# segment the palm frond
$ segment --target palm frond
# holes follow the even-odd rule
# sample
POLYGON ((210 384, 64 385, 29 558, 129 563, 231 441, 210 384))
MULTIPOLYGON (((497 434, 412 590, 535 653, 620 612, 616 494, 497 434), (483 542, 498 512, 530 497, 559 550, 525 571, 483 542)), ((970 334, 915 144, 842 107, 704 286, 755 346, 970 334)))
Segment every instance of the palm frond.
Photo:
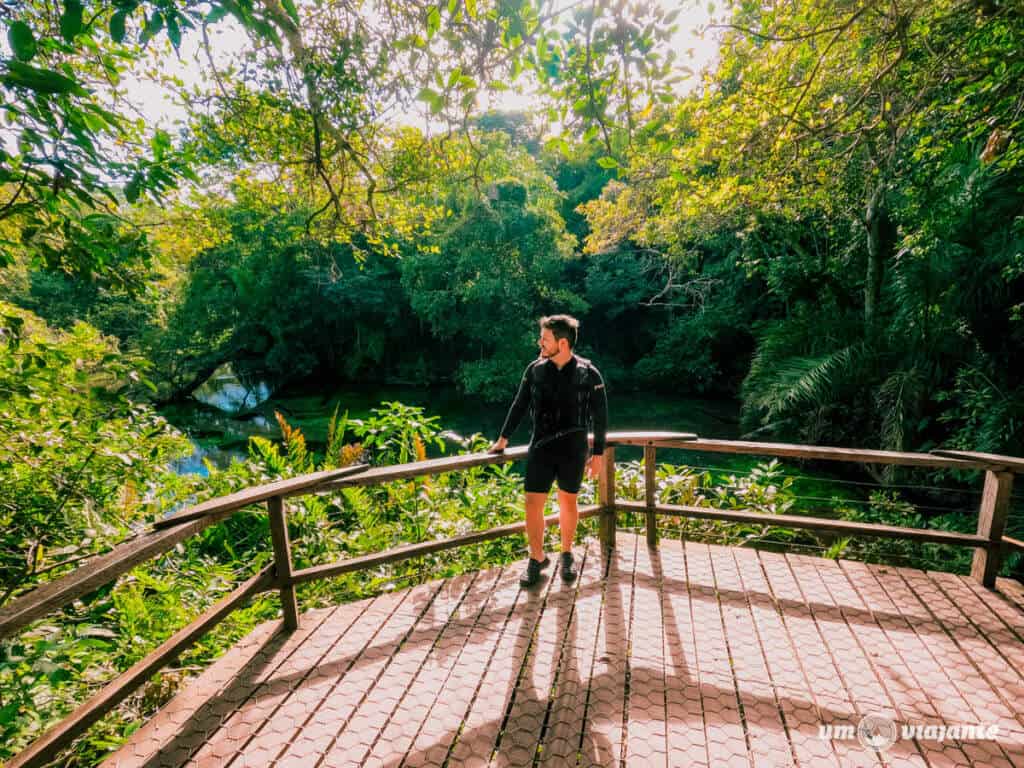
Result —
POLYGON ((759 353, 752 366, 750 375, 744 385, 746 406, 760 413, 762 422, 771 422, 794 415, 797 411, 806 411, 835 403, 840 390, 863 375, 858 368, 865 353, 864 343, 856 343, 822 355, 806 356, 793 356, 784 359, 764 360, 759 353))
POLYGON ((926 400, 927 388, 926 377, 921 369, 915 366, 891 374, 877 390, 877 403, 881 416, 881 444, 884 449, 899 451, 907 450, 910 443, 908 439, 916 432, 926 400))

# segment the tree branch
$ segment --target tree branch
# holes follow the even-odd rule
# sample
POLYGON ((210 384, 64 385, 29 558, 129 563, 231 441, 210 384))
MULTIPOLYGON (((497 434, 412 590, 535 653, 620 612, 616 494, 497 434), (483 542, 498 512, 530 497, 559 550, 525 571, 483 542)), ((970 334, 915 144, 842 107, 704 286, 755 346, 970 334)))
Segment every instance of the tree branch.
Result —
POLYGON ((359 170, 367 183, 365 198, 371 220, 376 221, 377 216, 374 204, 374 195, 377 184, 375 177, 347 137, 327 119, 321 124, 318 118, 324 113, 323 100, 310 67, 312 58, 302 39, 300 31, 290 16, 286 13, 278 0, 262 0, 263 6, 271 20, 282 31, 292 51, 294 59, 306 89, 310 110, 314 117, 315 124, 328 133, 333 141, 340 147, 359 170))
POLYGON ((866 4, 850 16, 843 24, 836 28, 835 33, 824 50, 819 56, 805 85, 791 111, 779 132, 776 139, 781 138, 790 124, 794 120, 801 105, 809 92, 818 72, 829 53, 845 32, 851 27, 854 22, 870 8, 872 4, 866 4))
POLYGON ((803 33, 787 36, 763 33, 751 28, 731 23, 705 25, 704 29, 731 29, 759 39, 771 42, 797 42, 814 38, 826 34, 842 31, 846 29, 846 23, 831 27, 820 28, 803 33))
POLYGON ((17 200, 21 195, 26 185, 28 177, 28 172, 26 171, 23 175, 20 184, 9 201, 2 207, 0 207, 0 220, 6 217, 7 214, 17 200))
POLYGON ((591 7, 591 13, 588 19, 586 31, 586 56, 585 69, 589 101, 595 112, 595 119, 601 129, 607 153, 611 157, 613 153, 607 126, 601 116, 597 115, 596 101, 592 76, 592 37, 593 25, 596 14, 596 0, 592 0, 591 7))

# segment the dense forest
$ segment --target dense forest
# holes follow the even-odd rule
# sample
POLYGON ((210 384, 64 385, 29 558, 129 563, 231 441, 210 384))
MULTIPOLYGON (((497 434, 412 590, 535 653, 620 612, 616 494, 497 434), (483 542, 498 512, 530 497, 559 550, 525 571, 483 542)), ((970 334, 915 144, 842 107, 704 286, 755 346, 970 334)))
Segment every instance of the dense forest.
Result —
POLYGON ((377 26, 338 8, 315 20, 288 6, 127 4, 84 10, 71 1, 64 7, 27 3, 9 28, 4 94, 3 296, 58 329, 86 321, 149 366, 158 401, 185 397, 223 362, 282 387, 311 382, 456 382, 467 394, 505 400, 532 350, 535 317, 561 309, 583 319, 582 350, 600 359, 610 380, 634 388, 742 396, 746 428, 761 435, 841 444, 924 450, 939 445, 1020 452, 1022 381, 1010 361, 1022 342, 1020 8, 1014 3, 830 3, 770 9, 740 3, 706 32, 720 37, 719 60, 687 96, 672 91, 681 70, 670 41, 676 12, 603 3, 548 19, 529 4, 494 9, 411 5, 377 26), (225 70, 212 70, 210 91, 180 89, 189 123, 174 137, 116 109, 125 93, 117 78, 157 56, 229 18, 245 26, 253 46, 225 70), (480 94, 516 72, 536 85, 538 108, 532 112, 476 112, 480 94), (430 108, 429 132, 383 119, 415 98, 430 108))
MULTIPOLYGON (((702 26, 719 51, 712 64, 693 72, 674 38, 684 7, 605 0, 555 6, 541 0, 390 0, 356 6, 331 0, 25 0, 0 6, 7 45, 0 52, 0 518, 0 604, 181 504, 273 477, 346 463, 345 443, 373 444, 376 461, 399 460, 440 445, 441 424, 397 404, 351 424, 337 414, 328 444, 313 451, 282 417, 282 443, 254 440, 251 461, 204 479, 176 475, 168 468, 189 446, 155 408, 185 398, 223 364, 279 389, 393 382, 456 385, 468 397, 506 403, 535 347, 537 316, 564 311, 581 318, 581 353, 598 361, 613 393, 685 393, 741 399, 744 432, 757 438, 918 451, 942 447, 1024 455, 1024 320, 1024 7, 1013 0, 839 0, 717 3, 702 26), (173 128, 150 122, 134 100, 146 88, 171 94, 187 117, 173 128), (192 51, 203 77, 188 83, 167 64, 192 51), (500 109, 512 92, 530 94, 531 108, 500 109), (228 32, 245 44, 224 56, 228 32)), ((0 756, 11 753, 82 696, 82 673, 102 655, 113 670, 133 663, 186 616, 177 585, 209 600, 266 558, 266 521, 256 513, 208 531, 174 568, 164 562, 70 610, 65 623, 4 646, 0 667, 0 756)), ((436 485, 434 514, 392 490, 382 519, 368 494, 305 506, 296 517, 311 542, 310 559, 335 546, 354 553, 421 536, 428 518, 456 531, 464 523, 436 485)), ((76 749, 82 765, 101 755, 174 688, 165 679, 76 749)), ((885 490, 859 518, 910 525, 919 511, 885 490)), ((474 503, 517 515, 516 484, 502 473, 474 503)), ((194 652, 200 661, 274 609, 268 600, 194 652)), ((683 499, 712 479, 672 469, 683 499)), ((777 465, 740 479, 752 487, 775 485, 777 465)), ((352 581, 330 588, 366 595, 381 584, 352 581)), ((970 530, 968 518, 930 524, 970 530)))

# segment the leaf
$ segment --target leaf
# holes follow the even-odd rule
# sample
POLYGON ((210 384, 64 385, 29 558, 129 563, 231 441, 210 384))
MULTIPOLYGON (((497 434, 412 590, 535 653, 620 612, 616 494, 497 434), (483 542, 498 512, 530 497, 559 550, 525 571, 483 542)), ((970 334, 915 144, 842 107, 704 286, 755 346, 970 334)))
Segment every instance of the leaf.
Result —
POLYGON ((176 19, 172 16, 168 16, 166 22, 167 36, 176 50, 180 47, 181 39, 181 32, 176 19))
POLYGON ((139 199, 142 178, 137 172, 126 185, 124 189, 125 198, 129 203, 133 204, 139 199))
POLYGON ((433 89, 423 87, 417 96, 417 100, 428 102, 432 114, 437 114, 443 109, 444 103, 444 99, 442 95, 433 89))
POLYGON ((55 686, 67 681, 71 679, 72 677, 71 673, 65 668, 59 667, 48 674, 48 678, 51 684, 55 686))
POLYGON ((19 701, 11 701, 0 709, 0 725, 8 725, 14 722, 18 714, 20 707, 19 701))
POLYGON ((52 70, 33 67, 19 61, 7 61, 8 72, 0 77, 0 81, 9 86, 22 87, 28 88, 42 94, 55 94, 74 93, 78 95, 86 95, 84 89, 74 80, 52 70))
POLYGON ((475 19, 477 16, 477 0, 465 0, 465 5, 467 14, 471 19, 475 19))
POLYGON ((81 114, 82 119, 88 129, 95 133, 101 132, 107 128, 109 124, 104 116, 93 111, 83 111, 81 114))
POLYGON ((571 156, 571 148, 568 142, 563 137, 554 137, 546 142, 546 148, 550 151, 558 151, 564 158, 569 159, 571 156))
POLYGON ((536 56, 538 64, 542 66, 547 60, 549 53, 549 46, 547 38, 543 35, 539 35, 535 47, 536 56))
POLYGON ((610 169, 619 168, 619 163, 615 158, 608 156, 604 156, 597 158, 596 162, 601 168, 610 169))
POLYGON ((282 0, 282 5, 289 16, 296 25, 300 24, 298 12, 293 0, 282 0))
POLYGON ((120 43, 124 40, 126 31, 126 25, 127 9, 120 9, 112 15, 109 26, 110 34, 115 43, 120 43))
POLYGON ((82 31, 83 12, 83 8, 79 0, 65 0, 65 8, 60 20, 60 27, 62 36, 66 41, 71 42, 82 31))
POLYGON ((37 46, 33 33, 27 24, 21 21, 17 21, 12 24, 8 32, 8 40, 12 50, 17 58, 22 61, 26 62, 32 59, 36 52, 37 46))
POLYGON ((218 5, 213 7, 211 11, 207 15, 205 19, 206 22, 212 24, 222 20, 230 12, 228 7, 224 5, 218 5))
POLYGON ((432 38, 440 28, 441 19, 439 10, 436 6, 432 6, 428 11, 426 17, 426 28, 428 40, 432 38))
POLYGON ((140 35, 139 40, 142 45, 144 45, 164 28, 164 15, 159 11, 153 11, 146 23, 140 35))

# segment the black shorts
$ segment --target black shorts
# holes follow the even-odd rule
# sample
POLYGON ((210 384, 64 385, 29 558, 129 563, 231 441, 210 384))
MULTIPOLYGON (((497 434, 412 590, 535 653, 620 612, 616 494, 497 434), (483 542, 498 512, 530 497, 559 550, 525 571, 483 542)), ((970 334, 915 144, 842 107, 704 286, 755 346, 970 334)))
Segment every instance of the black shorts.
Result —
POLYGON ((527 457, 525 491, 531 493, 548 493, 553 481, 557 478, 559 490, 576 495, 580 488, 589 453, 587 434, 583 432, 576 432, 540 446, 531 445, 527 457))

